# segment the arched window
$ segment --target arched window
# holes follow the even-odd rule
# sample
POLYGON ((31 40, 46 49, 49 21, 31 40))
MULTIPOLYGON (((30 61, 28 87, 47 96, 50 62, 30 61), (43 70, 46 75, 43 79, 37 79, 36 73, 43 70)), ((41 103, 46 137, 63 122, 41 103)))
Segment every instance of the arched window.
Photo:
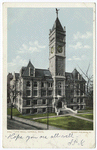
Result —
POLYGON ((30 81, 27 81, 26 86, 29 87, 30 87, 30 81))

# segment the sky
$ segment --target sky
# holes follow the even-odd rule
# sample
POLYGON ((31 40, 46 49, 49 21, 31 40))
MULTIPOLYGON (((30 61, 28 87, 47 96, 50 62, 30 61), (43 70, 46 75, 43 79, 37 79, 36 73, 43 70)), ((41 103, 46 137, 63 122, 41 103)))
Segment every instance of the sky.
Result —
MULTIPOLYGON (((10 72, 14 73, 15 72, 19 72, 22 66, 27 66, 27 65, 30 59, 35 68, 48 69, 49 67, 49 29, 51 29, 56 19, 56 13, 55 8, 19 8, 13 7, 15 8, 8 8, 7 13, 7 61, 8 67, 7 65, 7 70, 8 74, 10 72)), ((61 23, 61 25, 66 27, 66 71, 68 72, 72 72, 75 67, 82 75, 81 69, 80 71, 79 66, 85 73, 90 63, 90 65, 88 74, 90 77, 93 73, 93 9, 91 8, 68 8, 62 7, 64 8, 57 8, 60 9, 58 16, 59 19, 61 23)))

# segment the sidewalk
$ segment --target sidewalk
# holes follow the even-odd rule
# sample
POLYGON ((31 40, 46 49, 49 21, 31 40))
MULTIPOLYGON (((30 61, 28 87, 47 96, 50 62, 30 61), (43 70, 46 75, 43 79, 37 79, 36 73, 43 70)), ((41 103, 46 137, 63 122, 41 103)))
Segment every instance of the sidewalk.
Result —
MULTIPOLYGON (((39 130, 47 130, 47 124, 45 124, 33 121, 26 119, 21 118, 14 116, 13 117, 14 120, 25 124, 34 126, 35 127, 39 130)), ((49 125, 49 130, 63 130, 63 129, 49 125)), ((6 116, 9 118, 10 118, 10 115, 6 116)))

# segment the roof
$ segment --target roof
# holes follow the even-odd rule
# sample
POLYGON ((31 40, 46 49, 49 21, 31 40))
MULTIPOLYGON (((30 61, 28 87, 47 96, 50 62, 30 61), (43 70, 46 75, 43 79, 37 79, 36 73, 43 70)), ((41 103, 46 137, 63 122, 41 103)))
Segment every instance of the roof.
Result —
POLYGON ((45 77, 51 79, 52 79, 52 76, 49 70, 47 69, 39 69, 37 68, 35 69, 31 62, 30 60, 27 66, 28 67, 22 67, 21 70, 23 76, 29 76, 29 66, 31 70, 32 68, 32 72, 35 73, 35 77, 39 77, 44 78, 45 77), (35 71, 34 72, 34 70, 35 70, 35 71))
POLYGON ((58 17, 57 17, 53 26, 52 30, 52 32, 55 28, 59 30, 64 31, 62 26, 60 22, 58 17))
POLYGON ((77 70, 78 69, 74 69, 72 73, 66 72, 65 75, 67 79, 69 78, 70 80, 81 81, 87 82, 85 80, 82 76, 77 70))
POLYGON ((22 72, 22 75, 25 76, 29 76, 29 69, 30 67, 33 71, 34 70, 34 66, 32 64, 30 60, 27 66, 28 67, 23 67, 21 68, 22 72))
POLYGON ((35 77, 48 77, 52 78, 52 76, 49 70, 47 69, 35 69, 35 77))
POLYGON ((18 79, 19 77, 19 73, 15 73, 15 78, 18 79))

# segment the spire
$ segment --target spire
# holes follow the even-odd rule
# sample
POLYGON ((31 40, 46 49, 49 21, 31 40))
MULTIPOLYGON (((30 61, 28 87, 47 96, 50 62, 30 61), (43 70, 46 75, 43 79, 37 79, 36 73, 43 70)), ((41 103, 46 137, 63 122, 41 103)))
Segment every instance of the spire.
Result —
POLYGON ((56 8, 56 18, 58 18, 58 11, 61 10, 56 8))

